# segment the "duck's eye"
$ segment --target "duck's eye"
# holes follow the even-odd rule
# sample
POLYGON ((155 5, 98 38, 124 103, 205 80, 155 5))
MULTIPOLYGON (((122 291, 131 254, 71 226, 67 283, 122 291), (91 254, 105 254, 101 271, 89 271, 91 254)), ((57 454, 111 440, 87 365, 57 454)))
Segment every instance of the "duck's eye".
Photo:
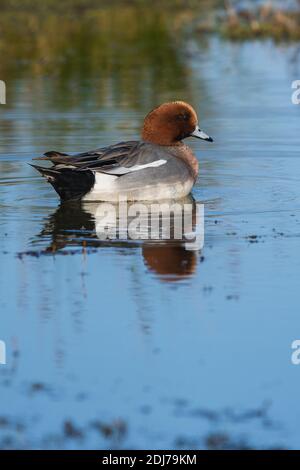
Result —
POLYGON ((184 113, 185 114, 178 114, 177 116, 177 120, 180 121, 188 121, 189 119, 189 115, 184 113))

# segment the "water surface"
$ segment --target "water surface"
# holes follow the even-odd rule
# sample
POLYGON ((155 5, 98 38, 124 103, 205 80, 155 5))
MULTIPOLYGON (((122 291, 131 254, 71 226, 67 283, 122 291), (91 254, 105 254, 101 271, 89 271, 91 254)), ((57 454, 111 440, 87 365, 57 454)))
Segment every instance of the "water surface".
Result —
MULTIPOLYGON (((141 50, 127 41, 120 53, 103 58, 99 44, 82 51, 81 59, 67 61, 55 74, 33 73, 26 63, 19 76, 7 64, 9 76, 7 105, 0 108, 0 227, 0 297, 1 313, 0 336, 7 344, 7 366, 0 366, 0 448, 299 448, 299 406, 300 368, 291 364, 291 342, 300 335, 299 304, 299 282, 300 210, 299 107, 291 105, 291 82, 299 76, 298 59, 295 46, 279 47, 267 42, 238 44, 222 43, 214 37, 205 41, 188 40, 174 49, 171 39, 162 27, 158 32, 161 48, 156 49, 144 39, 141 50), (181 244, 135 242, 101 242, 96 238, 94 213, 83 207, 61 208, 54 190, 26 163, 46 150, 80 151, 138 137, 144 114, 159 103, 170 99, 186 99, 198 109, 203 129, 215 138, 215 144, 189 140, 200 162, 200 177, 193 191, 194 200, 205 204, 205 246, 201 253, 187 252, 181 244)), ((79 36, 75 51, 86 42, 79 36)))

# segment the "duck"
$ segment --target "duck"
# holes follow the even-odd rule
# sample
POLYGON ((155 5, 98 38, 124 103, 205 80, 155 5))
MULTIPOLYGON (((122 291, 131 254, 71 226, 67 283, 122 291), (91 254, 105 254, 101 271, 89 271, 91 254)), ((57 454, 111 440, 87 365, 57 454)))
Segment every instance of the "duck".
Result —
POLYGON ((182 199, 190 193, 197 179, 199 170, 199 163, 191 148, 182 141, 190 136, 210 142, 214 142, 212 138, 200 129, 196 112, 191 105, 183 101, 174 101, 161 104, 148 113, 145 117, 141 134, 141 140, 124 141, 106 147, 75 154, 69 154, 56 151, 48 151, 43 156, 33 159, 51 162, 52 166, 47 167, 31 164, 53 187, 62 201, 79 200, 86 202, 118 202, 121 198, 125 198, 129 201, 146 201, 182 199))

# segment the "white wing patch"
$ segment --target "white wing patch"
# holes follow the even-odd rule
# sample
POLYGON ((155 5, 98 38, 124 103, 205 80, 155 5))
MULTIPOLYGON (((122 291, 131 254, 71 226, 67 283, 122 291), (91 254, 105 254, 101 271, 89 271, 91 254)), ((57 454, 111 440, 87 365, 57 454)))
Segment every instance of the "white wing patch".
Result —
POLYGON ((142 165, 138 165, 134 166, 129 169, 131 171, 136 171, 150 167, 157 167, 165 164, 166 162, 166 160, 160 159, 161 160, 154 161, 154 162, 142 165))
POLYGON ((156 161, 149 163, 141 165, 135 165, 131 167, 127 168, 128 167, 121 167, 114 169, 110 171, 110 174, 119 175, 127 174, 133 172, 152 167, 158 167, 165 164, 167 161, 163 159, 161 159, 156 161))

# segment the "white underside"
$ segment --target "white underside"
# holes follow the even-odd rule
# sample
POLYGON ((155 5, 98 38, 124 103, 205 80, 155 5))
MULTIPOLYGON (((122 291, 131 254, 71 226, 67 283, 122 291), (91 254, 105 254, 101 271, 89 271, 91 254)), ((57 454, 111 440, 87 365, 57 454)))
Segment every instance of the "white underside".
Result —
POLYGON ((140 200, 148 201, 168 199, 181 199, 189 194, 193 185, 193 181, 179 182, 172 184, 159 183, 155 184, 150 184, 143 187, 130 188, 126 189, 119 184, 120 178, 116 176, 99 173, 95 173, 96 180, 93 189, 82 198, 83 201, 94 202, 108 201, 111 202, 118 202, 121 197, 125 197, 129 201, 136 201, 140 200))

